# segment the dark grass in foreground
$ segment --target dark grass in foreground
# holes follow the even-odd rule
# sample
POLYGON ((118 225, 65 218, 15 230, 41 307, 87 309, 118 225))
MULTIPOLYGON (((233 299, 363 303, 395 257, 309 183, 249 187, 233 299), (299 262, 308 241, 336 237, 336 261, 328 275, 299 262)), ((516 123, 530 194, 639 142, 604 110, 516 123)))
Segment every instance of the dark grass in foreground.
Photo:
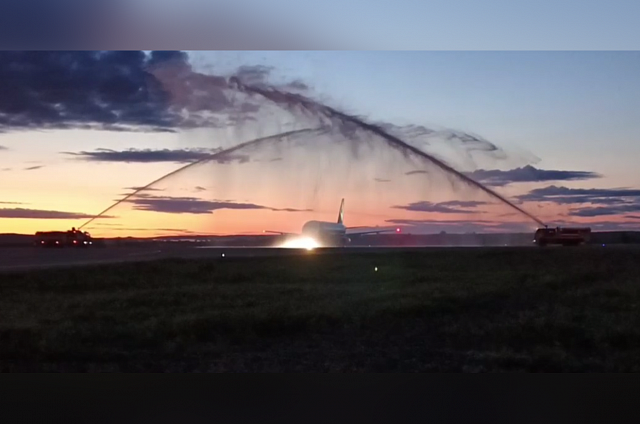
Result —
POLYGON ((305 254, 296 257, 183 260, 80 268, 1 276, 0 289, 0 371, 156 371, 289 372, 564 371, 571 372, 640 371, 640 248, 550 248, 546 249, 444 249, 392 254, 305 254))

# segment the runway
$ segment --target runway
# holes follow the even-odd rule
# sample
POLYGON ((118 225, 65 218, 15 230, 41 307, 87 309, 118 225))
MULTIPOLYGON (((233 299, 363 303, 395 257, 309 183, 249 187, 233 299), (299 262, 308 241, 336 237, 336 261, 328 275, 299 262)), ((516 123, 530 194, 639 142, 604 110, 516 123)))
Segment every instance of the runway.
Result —
MULTIPOLYGON (((300 255, 349 254, 377 254, 407 252, 424 252, 441 250, 488 249, 501 249, 538 250, 536 246, 369 246, 353 246, 342 248, 317 248, 312 250, 268 247, 247 247, 195 246, 189 243, 151 243, 138 246, 127 246, 81 249, 43 249, 32 247, 22 247, 14 248, 0 247, 0 273, 21 272, 32 270, 73 267, 103 264, 152 261, 166 259, 217 259, 290 256, 300 255)), ((640 249, 639 245, 607 245, 606 249, 625 248, 640 249)), ((604 248, 604 244, 580 247, 583 249, 604 248)), ((553 249, 556 247, 549 247, 545 249, 553 249)))
POLYGON ((173 246, 168 244, 160 246, 156 245, 133 247, 116 247, 81 249, 43 249, 27 247, 15 248, 0 248, 0 272, 18 272, 41 269, 60 268, 104 264, 150 261, 175 258, 192 259, 217 259, 280 256, 291 255, 344 254, 397 252, 402 251, 418 251, 435 248, 423 247, 359 247, 337 248, 319 248, 314 250, 261 247, 196 247, 188 245, 173 246))

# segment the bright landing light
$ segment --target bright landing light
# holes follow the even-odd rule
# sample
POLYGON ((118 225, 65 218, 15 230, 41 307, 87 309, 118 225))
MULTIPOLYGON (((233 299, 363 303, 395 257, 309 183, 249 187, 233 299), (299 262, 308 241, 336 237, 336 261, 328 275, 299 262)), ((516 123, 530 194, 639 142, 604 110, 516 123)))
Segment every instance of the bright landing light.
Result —
POLYGON ((287 241, 278 247, 283 248, 305 249, 310 250, 320 247, 320 246, 314 239, 306 237, 307 238, 298 238, 287 241))

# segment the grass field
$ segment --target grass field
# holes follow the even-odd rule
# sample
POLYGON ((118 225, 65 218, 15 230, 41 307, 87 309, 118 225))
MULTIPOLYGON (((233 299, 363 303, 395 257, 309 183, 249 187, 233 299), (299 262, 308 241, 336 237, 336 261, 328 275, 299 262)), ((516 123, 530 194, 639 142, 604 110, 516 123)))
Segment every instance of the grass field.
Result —
POLYGON ((640 372, 640 249, 587 247, 538 249, 434 249, 419 253, 330 255, 305 254, 298 257, 178 260, 45 271, 0 276, 0 371, 249 372, 473 372, 502 371, 559 372, 640 372))

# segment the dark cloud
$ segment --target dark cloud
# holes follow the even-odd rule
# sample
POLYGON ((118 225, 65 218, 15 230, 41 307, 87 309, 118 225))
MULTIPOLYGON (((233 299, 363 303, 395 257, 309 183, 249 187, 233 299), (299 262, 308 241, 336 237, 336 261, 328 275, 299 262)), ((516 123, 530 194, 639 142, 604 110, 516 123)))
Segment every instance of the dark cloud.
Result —
POLYGON ((622 204, 635 202, 634 198, 640 197, 640 189, 619 188, 613 189, 585 189, 569 188, 556 185, 532 190, 528 193, 517 197, 520 201, 550 202, 560 204, 583 204, 587 203, 602 204, 622 204))
POLYGON ((169 109, 170 99, 158 81, 149 71, 149 67, 170 60, 175 60, 176 55, 156 52, 149 54, 139 51, 120 51, 98 52, 76 51, 67 52, 55 51, 2 51, 0 55, 0 78, 3 88, 3 95, 0 99, 0 128, 6 129, 53 128, 93 128, 120 129, 171 130, 177 123, 175 114, 169 109))
POLYGON ((486 185, 495 186, 504 186, 511 183, 532 182, 557 181, 569 181, 593 179, 602 177, 601 175, 593 172, 583 171, 572 171, 546 170, 538 169, 529 165, 524 167, 506 171, 496 170, 478 170, 466 173, 467 176, 486 185))
MULTIPOLYGON (((60 211, 42 210, 18 208, 0 208, 0 218, 10 218, 33 219, 88 219, 93 218, 93 215, 83 213, 67 212, 60 211)), ((111 216, 107 216, 107 218, 114 218, 111 216)))
POLYGON ((489 204, 487 202, 479 201, 448 201, 446 202, 442 202, 438 205, 445 206, 457 207, 466 208, 474 208, 480 206, 489 204))
POLYGON ((206 188, 199 186, 197 186, 193 189, 197 192, 200 192, 208 190, 206 188))
POLYGON ((94 151, 68 152, 60 152, 63 154, 73 156, 77 159, 85 161, 104 162, 143 163, 173 162, 180 163, 188 163, 206 159, 211 157, 212 161, 220 164, 239 163, 246 163, 250 161, 250 155, 230 154, 212 156, 221 149, 180 149, 176 150, 164 149, 160 150, 146 149, 131 149, 119 151, 115 150, 102 148, 94 151))
POLYGON ((313 212, 314 210, 310 208, 301 209, 295 208, 271 208, 270 206, 269 210, 277 212, 313 212))
POLYGON ((37 165, 39 166, 34 166, 25 168, 23 169, 29 171, 33 170, 37 170, 40 169, 44 167, 44 165, 37 165))
POLYGON ((144 191, 165 191, 162 189, 147 187, 126 187, 123 189, 127 190, 136 191, 143 190, 144 188, 144 191))
POLYGON ((554 200, 557 203, 571 204, 580 203, 589 203, 607 205, 613 205, 633 203, 633 201, 631 198, 609 197, 585 196, 569 196, 565 197, 555 197, 554 200))
POLYGON ((0 145, 0 151, 7 150, 8 150, 8 148, 4 146, 0 145))
POLYGON ((375 178, 374 180, 377 182, 384 183, 391 182, 391 180, 387 179, 375 178))
MULTIPOLYGON (((117 131, 150 131, 171 132, 181 129, 208 127, 225 127, 251 120, 261 106, 245 97, 232 96, 226 76, 202 74, 194 71, 185 52, 177 51, 155 51, 148 53, 140 51, 6 51, 0 53, 0 79, 3 95, 0 99, 0 131, 26 129, 66 129, 75 128, 117 131)), ((271 69, 260 66, 243 66, 236 71, 235 77, 254 85, 265 83, 271 69)))
POLYGON ((125 201, 134 205, 134 209, 138 210, 178 214, 209 214, 217 210, 225 209, 240 210, 265 210, 291 212, 297 212, 310 211, 290 208, 281 209, 264 206, 251 203, 238 203, 226 201, 206 200, 190 197, 179 197, 159 196, 143 195, 136 198, 125 201))
POLYGON ((134 209, 139 210, 178 214, 188 213, 189 214, 209 214, 218 209, 263 209, 260 206, 251 204, 233 204, 229 203, 203 200, 197 198, 185 197, 142 196, 138 198, 126 201, 135 205, 134 209))
POLYGON ((250 160, 250 156, 245 154, 246 155, 238 154, 226 154, 222 155, 218 155, 212 160, 218 163, 223 164, 227 164, 235 162, 240 163, 248 163, 250 160))
POLYGON ((532 190, 528 193, 517 197, 520 201, 547 202, 563 205, 591 205, 582 207, 574 207, 569 210, 568 216, 579 217, 594 217, 601 216, 622 215, 636 212, 640 212, 640 189, 621 188, 607 189, 583 189, 552 186, 532 190))
POLYGON ((640 203, 636 203, 634 204, 625 204, 610 206, 604 206, 583 208, 579 208, 571 209, 569 213, 570 216, 583 217, 592 217, 601 216, 616 215, 628 213, 633 212, 640 212, 640 203))
POLYGON ((421 212, 457 214, 477 214, 483 212, 476 210, 469 210, 477 207, 478 206, 486 204, 485 202, 467 201, 453 201, 437 203, 433 203, 428 201, 421 201, 419 202, 415 202, 408 205, 400 206, 392 206, 396 209, 402 209, 410 211, 421 212))
POLYGON ((147 163, 166 162, 187 163, 207 158, 213 154, 216 150, 194 149, 184 149, 174 150, 164 149, 160 150, 144 149, 132 149, 119 151, 108 149, 99 149, 89 152, 85 151, 79 152, 62 152, 63 154, 75 156, 76 158, 87 161, 106 162, 147 163))
POLYGON ((7 205, 18 205, 23 204, 25 203, 19 202, 14 202, 4 201, 0 201, 0 204, 7 205))
POLYGON ((148 66, 153 66, 167 64, 175 64, 187 66, 185 65, 189 62, 188 53, 181 51, 152 51, 148 59, 148 66))
POLYGON ((640 220, 640 216, 636 215, 625 215, 624 218, 627 219, 640 220))
POLYGON ((2 170, 3 172, 12 171, 12 168, 3 168, 2 170))
POLYGON ((424 174, 428 174, 428 171, 420 170, 416 170, 414 171, 410 171, 405 173, 405 175, 411 175, 424 174))

